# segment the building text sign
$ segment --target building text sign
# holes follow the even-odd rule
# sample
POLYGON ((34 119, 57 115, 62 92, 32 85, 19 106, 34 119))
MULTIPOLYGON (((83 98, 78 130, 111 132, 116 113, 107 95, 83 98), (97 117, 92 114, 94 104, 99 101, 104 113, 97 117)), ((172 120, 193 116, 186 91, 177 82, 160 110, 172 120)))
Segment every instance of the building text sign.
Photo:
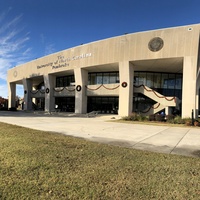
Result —
POLYGON ((69 66, 69 62, 72 61, 81 59, 89 57, 93 56, 92 55, 92 53, 85 53, 87 54, 83 54, 76 56, 65 58, 65 56, 60 56, 62 55, 57 56, 57 60, 56 61, 47 63, 42 65, 38 65, 37 68, 38 69, 44 68, 47 67, 51 67, 53 69, 61 68, 69 66))

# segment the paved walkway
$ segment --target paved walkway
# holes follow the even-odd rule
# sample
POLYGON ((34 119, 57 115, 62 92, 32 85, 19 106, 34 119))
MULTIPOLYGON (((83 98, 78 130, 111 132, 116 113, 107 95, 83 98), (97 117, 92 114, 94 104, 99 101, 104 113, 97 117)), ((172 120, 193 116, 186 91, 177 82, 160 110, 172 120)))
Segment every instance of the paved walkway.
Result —
POLYGON ((179 127, 161 126, 138 124, 129 124, 123 123, 113 122, 117 116, 112 115, 103 116, 99 115, 95 117, 88 118, 83 116, 75 116, 72 114, 67 116, 63 116, 58 114, 54 115, 34 113, 30 113, 18 111, 16 112, 0 111, 0 121, 12 124, 14 124, 29 128, 47 131, 51 131, 73 136, 87 139, 92 141, 128 147, 138 149, 151 151, 172 154, 177 154, 196 157, 200 157, 200 128, 190 127, 179 127))

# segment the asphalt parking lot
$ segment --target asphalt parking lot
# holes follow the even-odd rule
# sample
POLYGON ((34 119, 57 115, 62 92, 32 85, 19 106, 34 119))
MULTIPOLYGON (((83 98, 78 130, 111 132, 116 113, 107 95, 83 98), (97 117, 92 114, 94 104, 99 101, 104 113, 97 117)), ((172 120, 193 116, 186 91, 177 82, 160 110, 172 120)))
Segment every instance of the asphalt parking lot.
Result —
POLYGON ((186 156, 200 157, 200 128, 190 127, 179 127, 171 126, 153 125, 122 123, 116 122, 118 115, 98 115, 94 117, 87 117, 84 115, 64 114, 66 115, 55 114, 51 115, 47 113, 21 112, 23 111, 12 112, 10 111, 0 111, 0 121, 6 123, 13 124, 29 128, 40 130, 55 132, 63 134, 86 139, 92 141, 131 148, 156 152, 171 154, 178 154, 186 156))

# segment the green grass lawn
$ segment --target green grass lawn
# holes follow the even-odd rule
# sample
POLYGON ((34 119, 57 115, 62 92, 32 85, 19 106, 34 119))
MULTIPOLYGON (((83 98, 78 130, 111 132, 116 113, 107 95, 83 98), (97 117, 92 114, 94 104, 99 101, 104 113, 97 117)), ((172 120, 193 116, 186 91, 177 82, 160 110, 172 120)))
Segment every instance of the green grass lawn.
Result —
POLYGON ((178 199, 183 200, 200 199, 200 159, 181 156, 154 153, 90 142, 80 139, 57 134, 34 130, 2 123, 0 123, 0 199, 21 200, 26 199, 35 200, 48 199, 65 200, 70 199, 79 200, 89 199, 116 200, 120 199, 129 200, 140 199, 147 200, 151 199, 160 200, 178 199))

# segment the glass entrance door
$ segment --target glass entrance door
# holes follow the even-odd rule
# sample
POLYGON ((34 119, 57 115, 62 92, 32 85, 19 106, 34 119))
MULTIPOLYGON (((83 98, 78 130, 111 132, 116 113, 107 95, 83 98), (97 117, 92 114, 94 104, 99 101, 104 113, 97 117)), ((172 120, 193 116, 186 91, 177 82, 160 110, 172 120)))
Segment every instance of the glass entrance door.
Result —
POLYGON ((119 98, 117 97, 88 97, 87 112, 98 111, 100 112, 98 113, 107 114, 117 114, 118 112, 118 104, 119 98))
POLYGON ((75 97, 56 97, 55 100, 55 105, 57 105, 57 108, 61 110, 59 111, 66 112, 75 112, 75 97))

